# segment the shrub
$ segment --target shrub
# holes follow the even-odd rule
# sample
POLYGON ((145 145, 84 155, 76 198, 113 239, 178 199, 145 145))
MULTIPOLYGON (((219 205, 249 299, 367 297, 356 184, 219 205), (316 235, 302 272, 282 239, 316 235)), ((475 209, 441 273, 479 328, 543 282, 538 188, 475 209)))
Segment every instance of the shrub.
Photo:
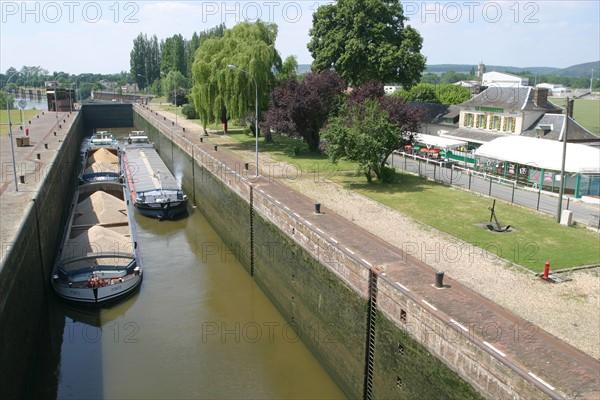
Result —
POLYGON ((198 115, 196 110, 193 104, 187 103, 189 104, 185 104, 182 108, 182 113, 186 118, 187 119, 198 119, 198 115))

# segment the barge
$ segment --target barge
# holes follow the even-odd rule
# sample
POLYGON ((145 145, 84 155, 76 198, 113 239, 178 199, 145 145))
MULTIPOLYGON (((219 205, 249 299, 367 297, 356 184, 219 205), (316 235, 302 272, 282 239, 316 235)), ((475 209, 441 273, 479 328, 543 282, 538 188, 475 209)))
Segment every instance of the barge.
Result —
POLYGON ((120 180, 120 151, 118 141, 111 135, 105 132, 101 132, 94 135, 84 144, 83 155, 83 164, 81 173, 79 179, 81 184, 104 181, 117 182, 120 180))
POLYGON ((103 305, 124 297, 139 287, 142 281, 142 268, 138 257, 137 244, 134 234, 135 230, 130 203, 126 198, 124 185, 117 182, 95 182, 80 185, 75 193, 71 207, 71 212, 51 277, 51 284, 58 295, 67 300, 94 305, 103 305))
POLYGON ((125 181, 125 186, 136 211, 142 215, 161 220, 166 219, 174 219, 187 213, 188 197, 183 192, 179 183, 166 166, 143 131, 133 131, 128 137, 121 154, 122 159, 121 164, 125 181))

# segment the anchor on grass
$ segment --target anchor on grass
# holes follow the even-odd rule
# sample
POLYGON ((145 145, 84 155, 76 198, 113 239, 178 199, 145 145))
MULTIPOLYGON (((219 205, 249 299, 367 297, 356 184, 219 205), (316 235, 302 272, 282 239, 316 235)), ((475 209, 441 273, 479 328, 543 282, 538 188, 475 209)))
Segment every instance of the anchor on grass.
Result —
POLYGON ((486 225, 489 230, 496 232, 505 232, 509 230, 511 225, 507 225, 507 226, 503 228, 499 222, 496 216, 495 211, 495 206, 496 200, 494 200, 491 208, 487 208, 491 211, 490 222, 490 223, 486 225), (493 218, 493 221, 494 219, 495 225, 491 223, 493 218))

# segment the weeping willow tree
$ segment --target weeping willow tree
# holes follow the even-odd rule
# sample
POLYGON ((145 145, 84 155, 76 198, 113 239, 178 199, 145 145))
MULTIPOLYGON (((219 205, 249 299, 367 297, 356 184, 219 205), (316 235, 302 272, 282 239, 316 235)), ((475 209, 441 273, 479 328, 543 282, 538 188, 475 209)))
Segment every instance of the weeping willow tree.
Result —
POLYGON ((193 66, 193 79, 192 100, 204 127, 216 121, 221 121, 226 129, 228 119, 243 121, 247 119, 254 123, 255 89, 254 77, 258 86, 258 96, 259 110, 265 110, 268 105, 269 93, 274 83, 274 71, 281 70, 281 59, 275 47, 277 32, 277 24, 258 22, 243 22, 226 31, 222 37, 207 39, 197 49, 193 66), (238 69, 230 69, 228 65, 234 65, 238 69))

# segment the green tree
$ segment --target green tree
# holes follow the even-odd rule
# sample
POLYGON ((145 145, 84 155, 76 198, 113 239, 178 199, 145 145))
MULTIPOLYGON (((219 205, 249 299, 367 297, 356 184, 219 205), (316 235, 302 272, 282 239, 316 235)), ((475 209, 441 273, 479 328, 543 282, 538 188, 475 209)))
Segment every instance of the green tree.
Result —
POLYGON ((297 77, 298 65, 296 56, 291 55, 286 58, 282 64, 280 71, 277 73, 276 78, 278 83, 281 83, 293 78, 297 77))
POLYGON ((160 68, 162 73, 167 73, 170 71, 179 71, 183 76, 186 72, 186 62, 184 40, 181 34, 176 34, 169 38, 168 38, 161 42, 160 47, 160 68))
POLYGON ((139 88, 143 89, 151 85, 155 80, 160 79, 160 50, 156 35, 149 39, 145 34, 140 33, 133 41, 133 48, 130 53, 130 72, 139 88))
POLYGON ((188 88, 190 86, 187 78, 179 71, 172 70, 161 80, 162 84, 162 93, 168 93, 170 96, 175 90, 188 88))
POLYGON ((14 97, 11 93, 7 93, 1 89, 0 90, 0 109, 5 110, 7 109, 7 97, 8 99, 8 105, 9 109, 14 109, 14 97))
POLYGON ((390 121, 386 112, 380 109, 378 100, 369 99, 351 106, 342 107, 338 116, 331 119, 322 137, 328 142, 326 152, 334 164, 343 159, 358 162, 360 171, 366 176, 368 182, 372 182, 372 172, 380 181, 384 176, 385 162, 394 149, 398 148, 402 134, 399 127, 390 121))
POLYGON ((400 97, 407 101, 419 102, 436 103, 440 103, 437 93, 435 85, 423 83, 421 83, 408 90, 403 89, 394 93, 395 97, 400 97))
POLYGON ((246 22, 240 23, 225 31, 222 37, 209 38, 202 42, 196 53, 193 69, 193 79, 192 98, 200 119, 204 127, 217 119, 225 124, 229 118, 241 120, 248 119, 253 120, 255 100, 255 79, 258 85, 259 109, 263 110, 267 107, 270 89, 274 86, 274 71, 281 70, 281 59, 275 48, 275 42, 277 34, 277 25, 258 21, 254 23, 246 22), (228 65, 237 66, 237 70, 229 69, 228 65))
POLYGON ((389 83, 400 83, 405 87, 410 87, 420 81, 426 59, 420 52, 422 47, 422 38, 416 29, 404 25, 407 19, 403 13, 403 8, 398 0, 339 0, 335 3, 319 7, 313 16, 313 25, 309 32, 311 40, 307 46, 313 57, 312 70, 318 72, 333 69, 348 83, 355 86, 373 80, 389 83))
POLYGON ((441 79, 439 75, 434 73, 428 73, 424 75, 421 80, 421 83, 433 84, 434 85, 440 84, 441 79))
POLYGON ((212 38, 222 37, 226 29, 224 22, 214 27, 200 32, 199 34, 195 32, 193 34, 191 40, 185 42, 186 59, 187 69, 185 74, 187 78, 191 79, 193 74, 192 69, 195 57, 195 53, 202 42, 207 39, 212 38))
POLYGON ((465 102, 471 98, 471 92, 468 88, 464 87, 454 84, 447 84, 445 85, 441 85, 437 87, 437 96, 440 103, 445 104, 459 104, 465 102))
POLYGON ((440 83, 444 84, 453 83, 463 80, 467 80, 468 76, 467 75, 463 73, 459 73, 452 70, 448 71, 446 71, 441 74, 441 79, 440 83))

